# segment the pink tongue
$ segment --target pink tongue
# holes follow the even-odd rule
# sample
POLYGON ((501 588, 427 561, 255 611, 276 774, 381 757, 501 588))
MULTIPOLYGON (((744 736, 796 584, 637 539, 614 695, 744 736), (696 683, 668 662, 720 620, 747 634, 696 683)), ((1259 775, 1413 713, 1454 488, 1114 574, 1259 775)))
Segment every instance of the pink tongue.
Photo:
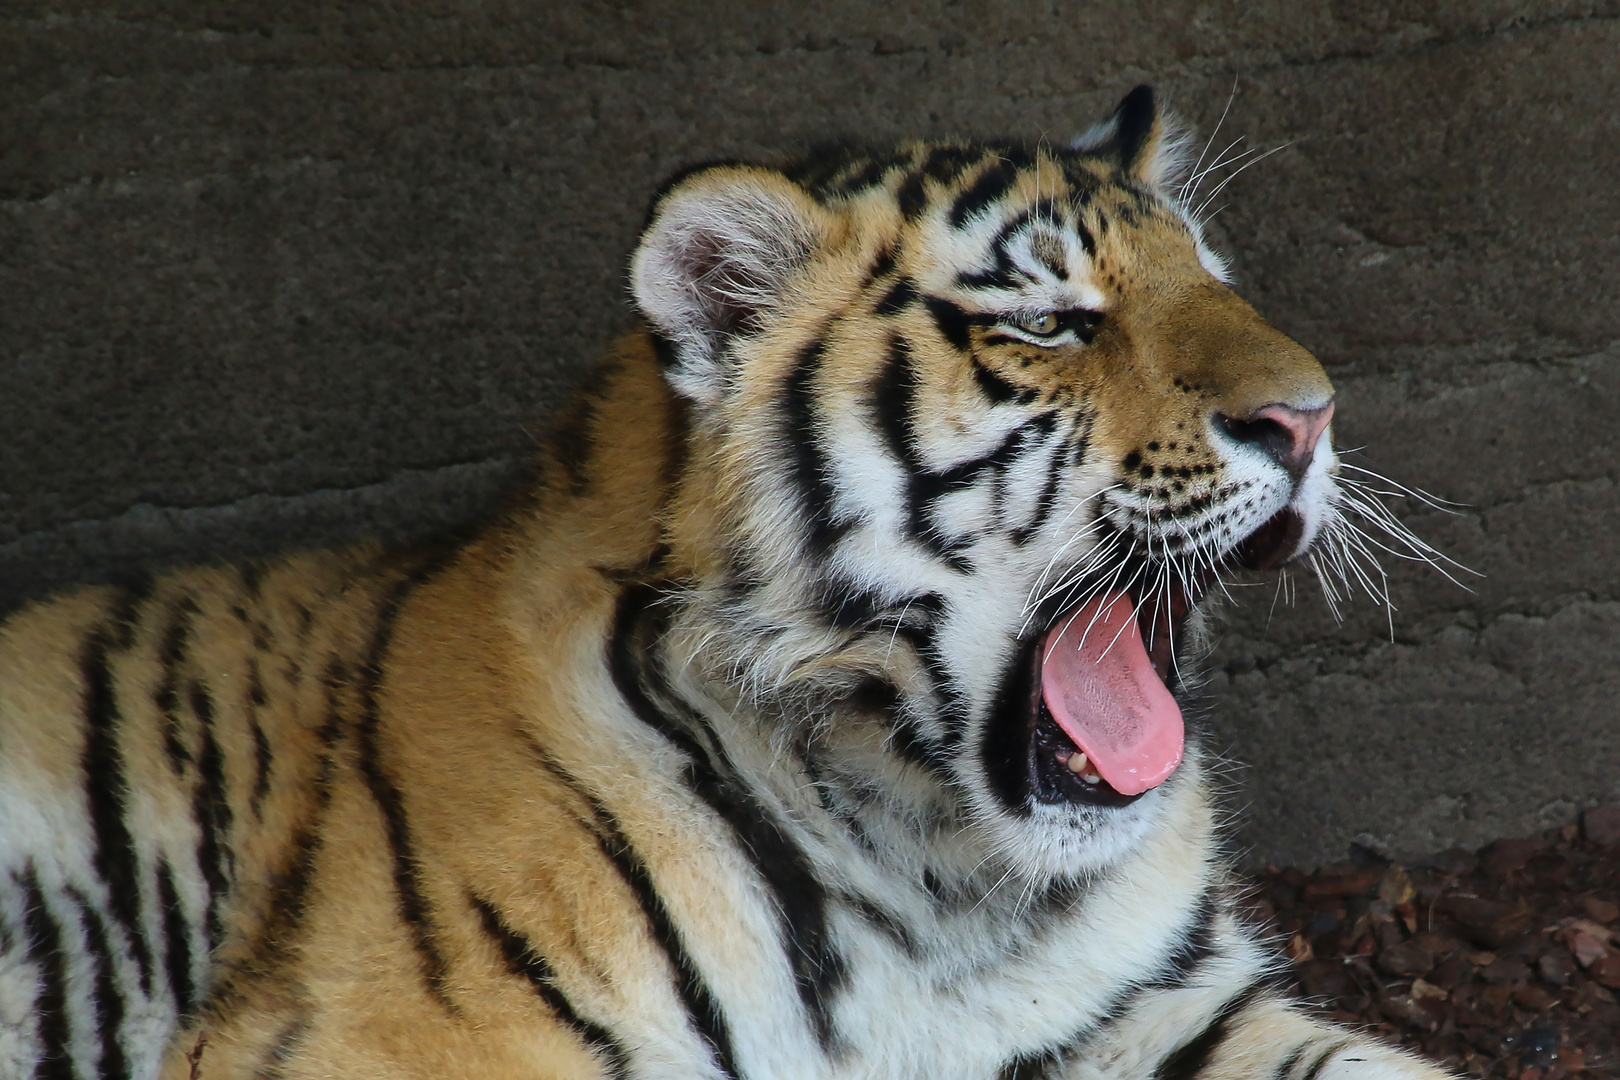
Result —
POLYGON ((1048 709, 1064 732, 1085 752, 1101 777, 1123 795, 1137 795, 1163 782, 1181 762, 1185 742, 1182 713, 1146 654, 1130 597, 1118 592, 1093 600, 1061 619, 1046 636, 1041 673, 1043 696, 1048 709))

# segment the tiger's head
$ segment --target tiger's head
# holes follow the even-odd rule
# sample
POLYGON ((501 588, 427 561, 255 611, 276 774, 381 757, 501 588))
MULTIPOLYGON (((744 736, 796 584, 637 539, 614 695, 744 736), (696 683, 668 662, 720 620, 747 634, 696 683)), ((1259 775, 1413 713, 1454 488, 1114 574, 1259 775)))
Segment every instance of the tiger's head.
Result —
POLYGON ((677 563, 691 575, 688 651, 695 668, 718 672, 740 698, 773 704, 787 738, 817 760, 815 782, 861 799, 935 800, 1031 876, 1074 875, 1109 864, 1154 824, 1166 798, 1196 770, 1179 707, 1203 594, 1223 569, 1276 565, 1301 553, 1337 511, 1336 460, 1328 434, 1334 391, 1320 364, 1233 293, 1177 188, 1180 138, 1147 87, 1129 93, 1109 119, 1066 148, 954 142, 906 144, 885 153, 827 152, 789 169, 714 165, 678 177, 656 201, 632 267, 633 296, 653 330, 668 381, 690 404, 689 456, 669 521, 677 563))

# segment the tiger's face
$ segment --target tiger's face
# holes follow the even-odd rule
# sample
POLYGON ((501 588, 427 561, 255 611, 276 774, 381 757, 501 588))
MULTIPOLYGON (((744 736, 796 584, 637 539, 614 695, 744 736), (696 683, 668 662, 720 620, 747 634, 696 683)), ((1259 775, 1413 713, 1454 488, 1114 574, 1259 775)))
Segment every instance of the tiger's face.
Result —
POLYGON ((682 177, 657 203, 632 270, 635 297, 659 339, 669 381, 692 405, 691 455, 670 522, 678 553, 693 576, 695 638, 740 693, 806 719, 796 737, 821 778, 847 775, 851 788, 948 803, 956 820, 1033 878, 1071 875, 1109 864, 1138 840, 1197 771, 1180 712, 1201 597, 1223 569, 1277 564, 1301 553, 1336 512, 1331 385, 1317 361, 1237 298, 1174 191, 1175 140, 1145 87, 1072 148, 915 144, 881 155, 830 154, 789 170, 716 166, 682 177))

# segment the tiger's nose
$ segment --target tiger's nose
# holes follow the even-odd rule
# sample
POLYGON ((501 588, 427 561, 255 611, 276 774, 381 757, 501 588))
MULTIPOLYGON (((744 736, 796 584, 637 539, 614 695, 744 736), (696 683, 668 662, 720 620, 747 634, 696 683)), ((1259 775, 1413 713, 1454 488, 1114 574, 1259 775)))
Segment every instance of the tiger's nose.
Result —
POLYGON ((1313 459, 1317 445, 1331 421, 1335 405, 1330 402, 1324 406, 1312 409, 1302 409, 1278 403, 1266 404, 1243 419, 1219 414, 1217 419, 1223 431, 1238 442, 1258 447, 1285 469, 1296 481, 1301 478, 1313 459))

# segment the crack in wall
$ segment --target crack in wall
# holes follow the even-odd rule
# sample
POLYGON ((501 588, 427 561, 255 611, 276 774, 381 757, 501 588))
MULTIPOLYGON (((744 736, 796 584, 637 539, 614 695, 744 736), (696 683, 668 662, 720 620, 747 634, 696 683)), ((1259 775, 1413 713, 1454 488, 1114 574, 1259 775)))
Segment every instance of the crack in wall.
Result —
POLYGON ((1461 32, 1448 36, 1439 35, 1384 50, 1345 50, 1297 60, 1285 60, 1251 69, 1257 73, 1286 69, 1305 68, 1331 64, 1403 57, 1463 44, 1487 41, 1494 38, 1589 22, 1620 23, 1620 15, 1594 11, 1585 14, 1513 19, 1491 27, 1461 32))
MULTIPOLYGON (((635 51, 623 58, 583 49, 573 54, 511 62, 441 60, 433 63, 304 65, 293 62, 228 60, 222 69, 321 74, 500 73, 518 70, 601 68, 618 72, 642 71, 652 67, 741 59, 776 58, 785 54, 846 56, 968 58, 959 45, 942 43, 948 30, 928 42, 897 45, 878 35, 850 43, 838 38, 757 43, 732 47, 635 51)), ((1403 57, 1447 47, 1578 24, 1620 22, 1620 14, 1595 10, 1584 13, 1513 19, 1491 26, 1448 34, 1439 31, 1419 41, 1396 43, 1384 48, 1342 49, 1249 63, 1247 70, 1253 74, 1341 63, 1403 57)), ((267 35, 255 30, 220 30, 207 27, 183 28, 163 21, 100 17, 48 16, 7 20, 25 31, 40 26, 51 32, 64 23, 89 26, 157 27, 184 41, 199 38, 212 44, 212 38, 264 39, 267 35)), ((1218 71, 1232 59, 1253 51, 1240 46, 1181 58, 1171 66, 1186 69, 1202 67, 1201 76, 1218 71)), ((984 49, 1003 53, 1033 46, 1028 41, 1008 39, 984 49)), ((308 30, 301 36, 319 39, 322 35, 308 30)))
MULTIPOLYGON (((223 502, 194 504, 168 504, 137 500, 118 512, 102 516, 66 519, 47 527, 24 533, 0 544, 0 554, 30 543, 47 542, 65 532, 85 527, 110 526, 126 520, 133 514, 219 514, 268 501, 294 509, 299 503, 334 498, 350 498, 389 491, 409 483, 433 480, 471 471, 487 471, 491 473, 515 473, 524 466, 523 459, 506 456, 497 456, 423 468, 394 469, 381 479, 343 487, 318 487, 296 492, 254 491, 223 502)), ((512 478, 507 476, 501 483, 510 483, 512 478)))

